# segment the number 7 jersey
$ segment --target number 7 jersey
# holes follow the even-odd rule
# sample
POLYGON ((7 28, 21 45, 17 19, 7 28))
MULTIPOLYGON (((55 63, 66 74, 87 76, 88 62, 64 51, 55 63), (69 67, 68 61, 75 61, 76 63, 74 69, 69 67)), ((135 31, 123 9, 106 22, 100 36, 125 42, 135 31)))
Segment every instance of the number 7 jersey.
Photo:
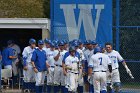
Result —
POLYGON ((93 67, 93 71, 107 71, 108 69, 108 65, 111 65, 111 62, 108 56, 102 53, 96 53, 96 54, 91 56, 88 66, 89 67, 93 67))

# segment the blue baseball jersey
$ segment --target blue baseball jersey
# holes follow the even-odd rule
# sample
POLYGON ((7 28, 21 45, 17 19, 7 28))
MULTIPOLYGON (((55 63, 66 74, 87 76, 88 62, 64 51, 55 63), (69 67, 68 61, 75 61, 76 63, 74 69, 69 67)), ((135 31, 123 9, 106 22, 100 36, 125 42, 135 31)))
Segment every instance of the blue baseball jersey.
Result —
POLYGON ((9 58, 9 56, 14 56, 13 49, 9 47, 5 48, 2 52, 2 63, 4 66, 11 65, 12 65, 12 59, 9 58))
POLYGON ((38 49, 34 50, 34 51, 32 55, 31 61, 33 61, 36 67, 39 72, 44 71, 48 70, 47 69, 46 64, 47 59, 46 54, 47 53, 43 50, 38 49))
MULTIPOLYGON (((71 54, 68 52, 66 52, 63 58, 63 63, 65 63, 65 59, 71 54)), ((75 56, 78 57, 79 61, 80 59, 80 55, 76 50, 75 56)))

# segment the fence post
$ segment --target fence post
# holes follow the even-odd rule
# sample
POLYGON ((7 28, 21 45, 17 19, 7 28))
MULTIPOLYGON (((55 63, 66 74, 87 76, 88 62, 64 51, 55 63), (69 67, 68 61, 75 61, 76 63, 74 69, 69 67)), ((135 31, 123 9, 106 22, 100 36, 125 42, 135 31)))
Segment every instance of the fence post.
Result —
POLYGON ((50 39, 53 40, 54 38, 54 28, 53 24, 54 20, 54 0, 50 0, 50 19, 51 17, 50 23, 51 27, 50 25, 50 39))
POLYGON ((120 37, 119 33, 120 35, 120 26, 119 28, 120 24, 120 0, 116 0, 116 50, 119 51, 120 37))
POLYGON ((1 79, 2 77, 1 76, 1 72, 2 68, 1 59, 0 60, 0 93, 2 93, 1 79))

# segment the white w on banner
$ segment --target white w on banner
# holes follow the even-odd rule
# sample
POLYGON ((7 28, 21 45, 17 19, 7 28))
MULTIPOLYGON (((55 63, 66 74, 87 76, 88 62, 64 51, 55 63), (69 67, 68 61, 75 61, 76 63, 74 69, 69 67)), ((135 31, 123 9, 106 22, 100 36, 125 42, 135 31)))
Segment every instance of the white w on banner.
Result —
POLYGON ((85 35, 86 37, 86 39, 90 40, 94 40, 96 39, 96 35, 98 27, 100 16, 102 9, 104 9, 104 5, 100 4, 101 5, 95 5, 95 9, 97 9, 96 17, 95 21, 95 25, 93 25, 92 11, 91 10, 93 9, 93 5, 91 4, 80 4, 79 3, 78 8, 80 11, 78 21, 78 26, 76 23, 74 11, 75 8, 76 10, 76 4, 62 4, 61 3, 60 8, 63 9, 65 19, 66 23, 66 25, 67 29, 71 29, 72 30, 67 30, 68 35, 69 39, 70 40, 75 39, 79 39, 80 31, 80 30, 82 23, 83 23, 85 35), (70 34, 75 33, 75 35, 73 36, 70 34))
POLYGON ((108 41, 112 41, 112 0, 95 0, 91 1, 87 0, 71 0, 73 1, 67 0, 54 0, 53 2, 51 14, 53 19, 50 20, 52 20, 52 24, 51 24, 53 35, 52 39, 67 39, 70 41, 74 39, 89 40, 95 40, 101 44, 108 41))

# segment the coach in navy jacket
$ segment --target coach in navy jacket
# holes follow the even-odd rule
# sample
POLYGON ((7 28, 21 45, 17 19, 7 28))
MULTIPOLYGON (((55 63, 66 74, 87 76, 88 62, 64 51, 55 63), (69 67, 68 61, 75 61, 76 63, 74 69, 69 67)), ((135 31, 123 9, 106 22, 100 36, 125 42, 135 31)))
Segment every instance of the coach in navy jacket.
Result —
POLYGON ((44 42, 43 40, 39 40, 38 43, 38 48, 35 50, 34 51, 31 59, 33 67, 35 74, 36 88, 36 93, 43 93, 42 90, 44 83, 45 76, 45 72, 47 69, 47 61, 46 52, 43 50, 44 42))

